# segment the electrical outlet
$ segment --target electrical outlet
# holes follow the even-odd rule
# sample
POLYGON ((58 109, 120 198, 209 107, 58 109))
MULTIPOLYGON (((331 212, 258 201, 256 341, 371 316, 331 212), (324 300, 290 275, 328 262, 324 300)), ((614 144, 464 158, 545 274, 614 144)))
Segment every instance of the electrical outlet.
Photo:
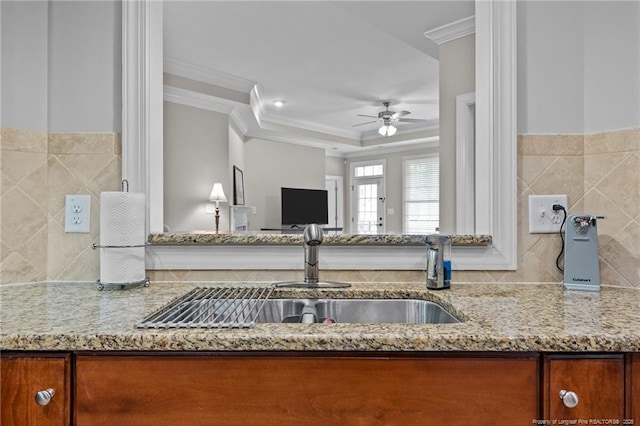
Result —
POLYGON ((207 204, 205 210, 205 214, 215 214, 215 204, 209 204, 211 203, 207 204))
POLYGON ((553 204, 561 204, 568 212, 568 200, 567 195, 529 195, 529 233, 555 233, 559 232, 565 214, 561 210, 553 211, 553 204))
POLYGON ((65 233, 90 233, 90 210, 91 196, 87 195, 66 195, 65 200, 65 233))

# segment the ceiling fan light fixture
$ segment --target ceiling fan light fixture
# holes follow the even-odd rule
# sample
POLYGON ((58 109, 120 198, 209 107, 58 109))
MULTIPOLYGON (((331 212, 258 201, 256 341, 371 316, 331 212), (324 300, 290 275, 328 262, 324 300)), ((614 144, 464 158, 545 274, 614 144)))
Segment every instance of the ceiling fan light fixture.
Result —
POLYGON ((397 128, 390 124, 385 124, 379 128, 378 133, 382 136, 387 137, 392 136, 397 132, 397 128))

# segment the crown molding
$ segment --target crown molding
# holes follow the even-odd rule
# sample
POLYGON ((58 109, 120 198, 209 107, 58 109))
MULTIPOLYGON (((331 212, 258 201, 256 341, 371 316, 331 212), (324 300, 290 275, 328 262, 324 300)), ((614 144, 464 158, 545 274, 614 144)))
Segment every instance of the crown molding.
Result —
POLYGON ((397 145, 392 145, 380 146, 380 145, 363 148, 359 150, 346 153, 340 157, 351 159, 363 157, 368 157, 374 155, 384 155, 424 149, 437 149, 439 146, 439 138, 421 138, 409 143, 401 143, 397 145))
POLYGON ((265 104, 263 96, 262 98, 260 87, 257 83, 250 92, 250 106, 259 127, 265 114, 265 104))
MULTIPOLYGON (((249 94, 250 100, 250 106, 258 126, 262 126, 263 121, 290 127, 344 138, 360 142, 377 138, 377 131, 373 131, 369 134, 362 134, 357 131, 341 129, 333 126, 320 124, 304 120, 298 120, 267 113, 266 104, 262 95, 259 83, 208 68, 168 58, 164 58, 164 72, 193 80, 249 94)), ((165 84, 164 88, 165 100, 182 104, 219 112, 231 113, 232 109, 227 110, 225 105, 231 105, 233 109, 238 106, 235 102, 191 91, 179 89, 165 84)), ((239 128, 248 130, 252 127, 246 121, 246 117, 240 117, 244 124, 239 123, 239 128)), ((434 124, 428 123, 429 128, 434 124)), ((400 136, 404 132, 399 131, 400 136)))
POLYGON ((267 113, 266 111, 264 98, 262 97, 259 84, 256 84, 250 92, 250 103, 256 119, 259 124, 265 121, 280 125, 311 131, 347 138, 360 141, 360 134, 352 131, 347 131, 330 126, 323 125, 303 120, 296 120, 267 113))
MULTIPOLYGON (((278 130, 267 129, 256 126, 248 130, 248 131, 245 135, 245 139, 260 139, 283 143, 305 146, 322 149, 328 151, 329 149, 327 140, 321 138, 317 138, 278 130)), ((348 148, 360 148, 359 147, 344 145, 348 148)))
POLYGON ((247 79, 205 67, 168 58, 164 58, 163 63, 163 68, 164 72, 190 79, 249 94, 253 88, 257 83, 247 79))
POLYGON ((242 103, 208 95, 197 92, 165 85, 163 87, 163 99, 166 101, 222 113, 229 114, 236 108, 247 106, 242 103))
POLYGON ((345 138, 360 141, 360 132, 351 131, 337 128, 332 126, 324 125, 303 120, 298 120, 267 114, 263 114, 262 119, 275 124, 298 128, 305 130, 322 133, 345 138))
POLYGON ((248 132, 250 128, 250 124, 249 123, 253 121, 255 123, 254 117, 248 106, 244 108, 235 108, 229 115, 230 119, 236 126, 243 139, 248 132))
POLYGON ((424 36, 439 45, 475 33, 475 16, 470 16, 444 25, 428 31, 424 32, 424 36))
POLYGON ((163 85, 163 99, 166 101, 225 114, 228 114, 230 118, 244 137, 252 126, 257 124, 251 111, 248 105, 242 103, 200 93, 167 85, 163 85))

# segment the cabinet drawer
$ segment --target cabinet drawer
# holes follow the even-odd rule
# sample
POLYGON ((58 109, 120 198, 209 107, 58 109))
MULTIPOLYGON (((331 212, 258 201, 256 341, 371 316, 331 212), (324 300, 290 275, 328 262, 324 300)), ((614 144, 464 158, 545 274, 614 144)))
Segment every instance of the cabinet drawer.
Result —
POLYGON ((625 368, 623 355, 597 355, 589 356, 551 355, 545 357, 544 401, 544 414, 546 419, 584 420, 597 419, 616 419, 621 422, 625 417, 625 368), (578 396, 578 404, 571 408, 567 407, 559 395, 562 390, 573 392, 578 396))
POLYGON ((14 356, 5 354, 0 358, 1 370, 0 395, 1 401, 1 426, 20 425, 70 425, 70 355, 39 355, 32 357, 26 355, 14 356), (35 400, 36 392, 53 388, 55 393, 48 404, 43 406, 37 404, 35 400))
POLYGON ((75 416, 78 425, 155 425, 160 424, 291 425, 493 425, 499 419, 502 424, 528 424, 537 417, 538 397, 538 368, 536 358, 410 358, 246 356, 242 357, 148 356, 78 356, 76 364, 76 395, 75 416))

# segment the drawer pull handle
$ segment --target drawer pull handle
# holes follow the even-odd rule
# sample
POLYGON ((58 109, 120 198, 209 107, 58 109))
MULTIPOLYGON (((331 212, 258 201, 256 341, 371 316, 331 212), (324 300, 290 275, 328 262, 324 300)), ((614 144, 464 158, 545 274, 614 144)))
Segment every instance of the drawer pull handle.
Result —
POLYGON ((49 404, 55 393, 54 389, 50 388, 49 389, 43 390, 40 391, 35 394, 35 400, 37 404, 41 406, 45 406, 49 404))
POLYGON ((571 391, 561 390, 559 394, 559 396, 562 400, 565 406, 569 408, 577 407, 579 400, 578 396, 575 392, 571 391))

